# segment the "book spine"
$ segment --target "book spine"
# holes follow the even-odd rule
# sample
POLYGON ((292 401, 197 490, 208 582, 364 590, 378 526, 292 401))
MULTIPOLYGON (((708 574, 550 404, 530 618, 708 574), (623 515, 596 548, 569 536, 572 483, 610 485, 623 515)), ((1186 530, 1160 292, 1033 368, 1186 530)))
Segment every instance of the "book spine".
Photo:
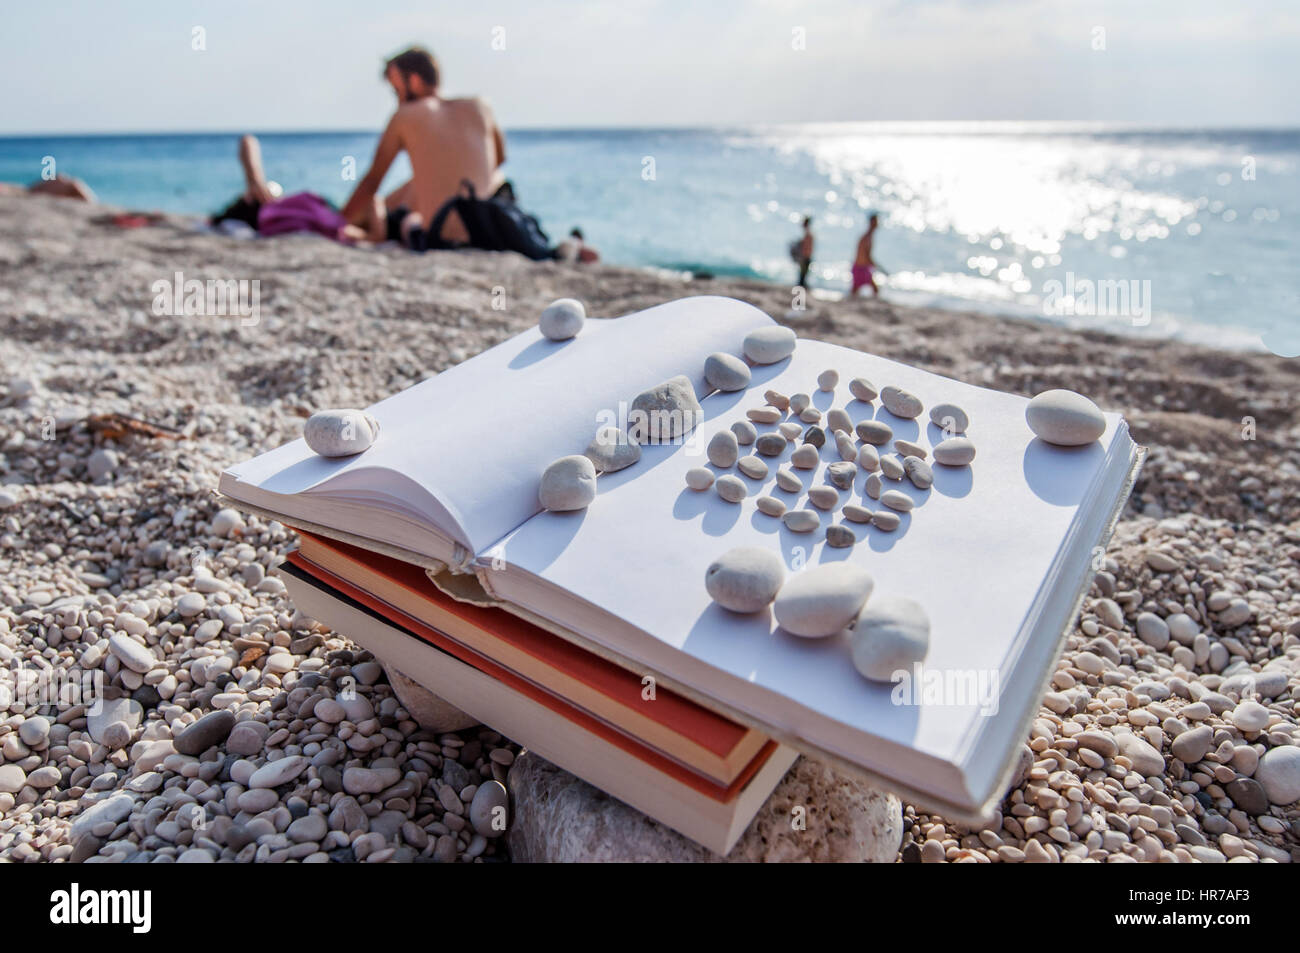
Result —
POLYGON ((446 595, 458 601, 482 607, 496 608, 502 604, 498 596, 490 587, 489 578, 491 572, 480 566, 476 571, 460 574, 427 570, 426 575, 436 588, 446 595))
POLYGON ((459 574, 467 574, 476 572, 476 554, 458 543, 456 543, 454 550, 452 563, 448 565, 449 571, 459 574))

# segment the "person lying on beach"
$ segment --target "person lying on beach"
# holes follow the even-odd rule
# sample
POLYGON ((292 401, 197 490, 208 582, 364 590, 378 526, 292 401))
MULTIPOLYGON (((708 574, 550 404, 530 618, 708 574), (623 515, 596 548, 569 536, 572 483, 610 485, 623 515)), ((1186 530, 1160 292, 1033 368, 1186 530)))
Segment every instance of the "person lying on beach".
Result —
POLYGON ((238 156, 245 180, 245 190, 229 206, 209 219, 211 225, 218 226, 227 221, 242 222, 256 231, 258 226, 258 214, 262 206, 281 196, 283 191, 279 183, 266 179, 262 163, 260 141, 253 135, 243 135, 239 141, 238 156))
POLYGON ((873 247, 874 233, 878 225, 878 216, 874 213, 870 216, 867 229, 858 242, 855 260, 851 269, 852 280, 851 297, 856 297, 862 287, 869 285, 873 296, 878 296, 879 290, 873 272, 880 267, 873 260, 873 247))
POLYGON ((49 180, 42 179, 25 186, 9 183, 0 183, 0 195, 40 194, 73 199, 93 203, 97 201, 96 195, 83 181, 76 178, 60 174, 49 180))
MULTIPOLYGON (((341 211, 351 224, 368 229, 380 219, 385 223, 385 237, 411 245, 412 230, 421 230, 467 181, 479 197, 495 196, 506 184, 500 168, 506 159, 504 137, 487 102, 481 98, 447 99, 439 95, 440 72, 434 56, 423 48, 413 47, 387 61, 383 74, 397 96, 398 106, 383 132, 370 167, 341 211), (412 179, 381 200, 377 192, 393 160, 404 150, 412 167, 412 179)), ((440 235, 431 237, 452 243, 469 241, 469 232, 454 209, 444 220, 440 235)))
POLYGON ((271 235, 299 231, 312 231, 345 243, 383 240, 384 220, 380 218, 366 220, 359 224, 350 223, 322 197, 305 192, 285 197, 280 183, 267 179, 263 168, 260 141, 253 135, 243 135, 239 143, 238 155, 245 179, 245 190, 229 206, 209 219, 209 224, 217 228, 228 222, 242 223, 260 234, 271 235))

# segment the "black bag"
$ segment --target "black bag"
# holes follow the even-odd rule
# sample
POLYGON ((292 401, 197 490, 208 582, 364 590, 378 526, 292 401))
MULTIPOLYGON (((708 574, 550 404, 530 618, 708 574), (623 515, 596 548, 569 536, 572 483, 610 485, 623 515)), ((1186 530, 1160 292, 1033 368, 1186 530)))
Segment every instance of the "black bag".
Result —
POLYGON ((513 201, 513 193, 506 184, 491 198, 479 199, 471 182, 463 180, 461 193, 448 200, 437 212, 424 234, 424 247, 444 249, 467 247, 491 251, 514 251, 534 260, 550 259, 555 255, 548 238, 535 217, 527 214, 513 201), (469 236, 467 243, 444 242, 440 237, 445 220, 452 210, 458 214, 469 236))

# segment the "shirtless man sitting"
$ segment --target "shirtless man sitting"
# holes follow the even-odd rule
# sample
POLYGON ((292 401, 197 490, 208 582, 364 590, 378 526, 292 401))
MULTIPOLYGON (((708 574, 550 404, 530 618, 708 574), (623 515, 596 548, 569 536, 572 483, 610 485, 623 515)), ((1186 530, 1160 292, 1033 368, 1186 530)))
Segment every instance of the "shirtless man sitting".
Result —
MULTIPOLYGON (((432 54, 418 46, 397 55, 387 62, 384 73, 400 104, 382 134, 370 167, 341 211, 351 224, 366 229, 371 241, 398 240, 410 245, 413 231, 424 227, 449 198, 458 192, 464 179, 472 183, 479 197, 490 197, 505 183, 500 167, 505 160, 504 137, 486 101, 480 98, 444 99, 439 94, 439 69, 432 54), (412 179, 381 200, 377 192, 395 157, 405 150, 412 166, 412 179)), ((430 236, 452 242, 466 241, 470 236, 454 210, 445 220, 441 236, 430 236)))

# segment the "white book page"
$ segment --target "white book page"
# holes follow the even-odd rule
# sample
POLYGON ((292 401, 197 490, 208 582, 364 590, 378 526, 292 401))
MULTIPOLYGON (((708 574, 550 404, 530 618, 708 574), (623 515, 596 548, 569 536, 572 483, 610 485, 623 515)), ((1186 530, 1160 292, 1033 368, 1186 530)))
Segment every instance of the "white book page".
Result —
POLYGON ((773 323, 765 313, 741 301, 719 297, 694 297, 672 302, 617 319, 589 319, 578 336, 566 342, 550 342, 534 327, 448 370, 368 408, 381 424, 380 436, 371 448, 355 457, 331 460, 316 456, 301 439, 226 471, 242 481, 281 495, 308 494, 327 500, 331 492, 386 492, 435 523, 454 522, 440 528, 478 553, 540 511, 537 494, 542 470, 557 457, 583 452, 597 429, 641 391, 682 373, 693 380, 698 396, 707 392, 702 369, 706 355, 719 350, 739 355, 742 340, 750 330, 773 323))
MULTIPOLYGON (((1024 421, 1025 398, 966 385, 849 349, 801 339, 791 361, 756 371, 747 392, 712 395, 703 401, 706 418, 695 446, 648 447, 640 464, 600 479, 598 499, 584 513, 542 513, 510 535, 497 552, 509 563, 626 620, 647 635, 717 670, 717 680, 693 687, 760 718, 786 717, 785 728, 816 742, 818 720, 826 718, 955 763, 981 705, 895 705, 888 685, 867 681, 853 668, 846 638, 800 639, 779 630, 770 614, 734 615, 713 604, 703 586, 706 567, 734 546, 760 546, 781 554, 791 575, 797 566, 846 560, 870 570, 878 593, 893 593, 919 601, 929 614, 932 630, 927 670, 995 673, 1003 668, 1037 592, 1123 423, 1117 415, 1107 415, 1107 431, 1098 443, 1083 449, 1054 448, 1035 438, 1024 421), (684 487, 685 470, 708 463, 701 452, 710 437, 762 403, 764 389, 810 393, 817 408, 844 407, 853 420, 880 417, 900 436, 931 448, 943 435, 924 412, 918 421, 898 420, 878 405, 853 401, 846 382, 856 376, 909 389, 926 403, 955 402, 968 412, 977 456, 970 468, 935 467, 935 487, 924 492, 905 481, 884 483, 910 495, 917 505, 894 533, 850 523, 860 541, 851 549, 827 548, 823 536, 832 514, 821 513, 822 531, 798 535, 756 509, 755 497, 768 493, 793 507, 808 508, 807 496, 781 492, 774 483, 776 466, 787 464, 792 448, 768 462, 772 472, 762 481, 743 478, 750 494, 740 505, 726 503, 712 490, 697 492, 684 487), (816 390, 816 376, 828 367, 838 369, 841 381, 833 395, 816 390)), ((856 501, 875 511, 883 505, 863 495, 866 471, 859 470, 851 492, 841 491, 841 502, 856 501)), ((809 485, 826 483, 825 467, 840 457, 826 445, 817 471, 794 470, 809 485)), ((645 658, 633 644, 609 645, 632 659, 645 658)))

